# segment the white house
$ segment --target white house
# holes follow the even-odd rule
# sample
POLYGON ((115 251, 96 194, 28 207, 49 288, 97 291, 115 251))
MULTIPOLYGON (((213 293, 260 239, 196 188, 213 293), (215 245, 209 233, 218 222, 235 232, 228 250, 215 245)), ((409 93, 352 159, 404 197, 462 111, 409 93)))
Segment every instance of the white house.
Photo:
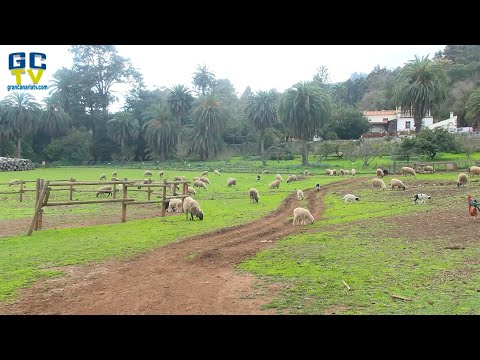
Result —
POLYGON ((438 128, 443 128, 448 130, 449 131, 456 131, 457 125, 457 116, 453 116, 453 112, 450 112, 450 118, 445 120, 434 123, 431 125, 427 127, 431 129, 438 128))
MULTIPOLYGON (((394 110, 386 110, 364 111, 363 114, 369 121, 370 125, 370 133, 391 133, 415 131, 414 118, 408 113, 403 113, 400 107, 398 107, 394 110)), ((422 120, 422 125, 427 127, 433 124, 433 117, 428 113, 422 120)))

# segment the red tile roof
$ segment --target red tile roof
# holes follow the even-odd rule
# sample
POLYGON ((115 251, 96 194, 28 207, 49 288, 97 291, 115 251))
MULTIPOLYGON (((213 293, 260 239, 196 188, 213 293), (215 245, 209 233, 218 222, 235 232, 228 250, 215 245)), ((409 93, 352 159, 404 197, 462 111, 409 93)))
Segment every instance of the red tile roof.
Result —
POLYGON ((376 110, 374 111, 365 111, 364 110, 363 115, 368 116, 372 116, 389 115, 396 115, 396 110, 382 110, 380 111, 376 110))

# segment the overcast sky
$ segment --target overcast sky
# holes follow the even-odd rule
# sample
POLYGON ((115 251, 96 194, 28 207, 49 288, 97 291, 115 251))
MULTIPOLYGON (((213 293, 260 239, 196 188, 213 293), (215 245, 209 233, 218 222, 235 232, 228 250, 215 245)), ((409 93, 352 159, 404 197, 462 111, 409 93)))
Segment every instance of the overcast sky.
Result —
MULTIPOLYGON (((210 71, 214 73, 217 79, 228 78, 240 95, 248 85, 253 91, 275 89, 283 91, 299 81, 311 80, 319 65, 325 65, 329 70, 331 82, 339 82, 347 80, 353 72, 370 73, 376 65, 390 69, 402 66, 416 55, 423 56, 428 55, 433 58, 434 53, 445 48, 445 45, 116 45, 120 55, 131 59, 132 63, 143 74, 146 85, 150 89, 163 86, 170 87, 176 84, 183 84, 192 88, 192 75, 198 64, 206 64, 210 71)), ((53 73, 63 66, 72 67, 72 56, 67 45, 5 45, 0 47, 0 100, 8 94, 7 85, 15 85, 15 77, 11 75, 8 66, 8 57, 11 52, 38 52, 46 54, 46 69, 39 84, 49 85, 53 73)), ((38 90, 30 92, 40 101, 47 95, 49 91, 38 90)), ((32 84, 27 72, 23 77, 22 84, 32 84)), ((119 90, 125 93, 124 88, 119 90)))

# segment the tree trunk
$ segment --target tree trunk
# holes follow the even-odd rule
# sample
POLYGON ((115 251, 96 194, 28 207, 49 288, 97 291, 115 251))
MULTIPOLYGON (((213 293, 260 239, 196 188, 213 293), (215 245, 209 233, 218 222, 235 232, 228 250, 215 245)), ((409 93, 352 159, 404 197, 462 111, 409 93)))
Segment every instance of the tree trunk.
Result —
POLYGON ((265 134, 265 131, 263 130, 261 130, 260 135, 260 155, 263 155, 264 153, 265 134))
POLYGON ((302 140, 302 166, 307 166, 308 164, 307 144, 305 140, 302 140))
POLYGON ((21 158, 21 137, 19 136, 17 140, 17 158, 21 158))
POLYGON ((418 118, 419 117, 414 117, 414 119, 415 133, 417 134, 419 133, 422 127, 422 117, 418 118))

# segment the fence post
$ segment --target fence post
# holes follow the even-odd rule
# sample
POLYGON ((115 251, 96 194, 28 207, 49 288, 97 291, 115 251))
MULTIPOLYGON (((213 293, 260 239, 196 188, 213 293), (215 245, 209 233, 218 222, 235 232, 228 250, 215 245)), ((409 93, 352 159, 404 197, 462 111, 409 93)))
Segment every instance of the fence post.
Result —
MULTIPOLYGON (((166 191, 167 181, 168 180, 164 179, 164 185, 162 191, 162 207, 161 216, 164 217, 165 215, 166 196, 166 191)), ((183 206, 183 201, 182 204, 183 206)))
POLYGON ((24 184, 23 180, 20 180, 20 185, 19 198, 19 202, 22 202, 23 200, 23 184, 24 184))
MULTIPOLYGON (((70 185, 69 196, 69 200, 72 201, 73 199, 73 185, 70 185)), ((70 182, 74 182, 75 180, 76 179, 70 178, 70 182)))
MULTIPOLYGON (((127 204, 128 203, 124 200, 127 198, 127 185, 125 184, 123 184, 123 197, 124 201, 122 203, 122 209, 121 218, 121 222, 126 222, 127 204)), ((124 178, 125 181, 127 181, 127 178, 124 178)))
POLYGON ((45 181, 44 183, 42 178, 42 190, 40 194, 39 198, 36 204, 34 215, 29 229, 27 233, 28 236, 31 236, 35 226, 38 228, 38 220, 39 212, 41 209, 43 203, 43 199, 48 186, 49 181, 45 181))

